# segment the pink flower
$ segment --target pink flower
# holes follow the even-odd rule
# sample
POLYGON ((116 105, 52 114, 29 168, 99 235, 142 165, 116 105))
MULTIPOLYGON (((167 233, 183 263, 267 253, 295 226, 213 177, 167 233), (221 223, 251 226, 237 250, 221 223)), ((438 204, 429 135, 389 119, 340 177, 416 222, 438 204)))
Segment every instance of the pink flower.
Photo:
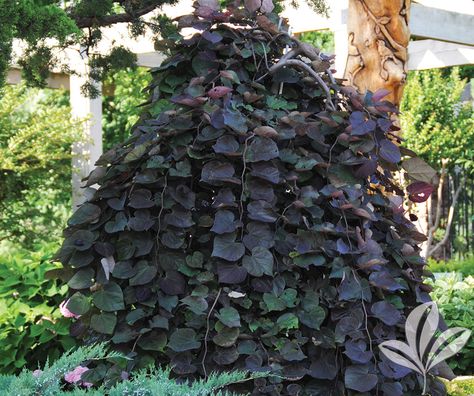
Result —
POLYGON ((83 374, 89 370, 87 367, 79 366, 72 371, 65 374, 64 378, 66 382, 73 384, 81 385, 87 387, 91 387, 92 383, 85 382, 81 380, 81 378, 82 374, 83 374))
POLYGON ((79 315, 75 314, 68 309, 67 306, 69 299, 64 301, 59 305, 59 307, 60 311, 63 316, 67 318, 73 318, 77 319, 80 318, 81 315, 79 315))
POLYGON ((36 370, 34 370, 32 374, 35 378, 37 378, 42 374, 42 370, 38 369, 36 370))

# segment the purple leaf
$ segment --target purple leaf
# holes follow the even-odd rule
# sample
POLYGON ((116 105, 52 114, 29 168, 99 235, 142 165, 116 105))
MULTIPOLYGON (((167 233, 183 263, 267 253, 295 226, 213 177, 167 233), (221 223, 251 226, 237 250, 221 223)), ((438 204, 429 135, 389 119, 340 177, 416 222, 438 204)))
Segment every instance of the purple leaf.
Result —
POLYGON ((373 160, 368 160, 363 163, 363 164, 359 166, 355 172, 355 177, 365 178, 375 173, 375 172, 377 168, 377 161, 373 160))
POLYGON ((245 7, 250 13, 254 13, 255 12, 260 8, 262 3, 261 2, 260 0, 244 0, 245 7))
POLYGON ((400 312, 396 309, 394 305, 386 301, 380 301, 373 304, 371 308, 372 314, 386 324, 392 326, 396 324, 400 321, 401 317, 400 312))
POLYGON ((372 99, 374 102, 378 102, 385 97, 390 94, 390 91, 386 89, 383 88, 378 90, 373 94, 372 99))
POLYGON ((223 37, 219 34, 215 32, 204 31, 202 34, 202 37, 208 41, 214 44, 219 42, 222 41, 223 37))
POLYGON ((401 155, 399 147, 389 140, 385 139, 380 142, 380 149, 379 153, 382 158, 391 163, 396 163, 400 162, 401 158, 401 155))
POLYGON ((208 96, 213 99, 218 99, 224 96, 233 91, 233 89, 225 86, 217 86, 211 89, 207 92, 207 96, 208 96))
POLYGON ((375 121, 368 119, 366 119, 364 113, 356 111, 351 114, 349 121, 352 128, 351 134, 358 136, 365 135, 375 130, 376 126, 375 121))
POLYGON ((219 283, 226 284, 237 284, 241 283, 246 280, 247 274, 247 270, 243 267, 233 264, 218 264, 217 271, 219 283))
POLYGON ((376 287, 386 290, 391 291, 402 290, 406 288, 400 284, 396 281, 394 277, 387 272, 373 272, 369 277, 370 283, 376 287))
POLYGON ((407 191, 409 194, 409 199, 413 202, 418 203, 425 202, 429 198, 433 191, 433 185, 422 181, 418 181, 411 184, 407 187, 407 191))

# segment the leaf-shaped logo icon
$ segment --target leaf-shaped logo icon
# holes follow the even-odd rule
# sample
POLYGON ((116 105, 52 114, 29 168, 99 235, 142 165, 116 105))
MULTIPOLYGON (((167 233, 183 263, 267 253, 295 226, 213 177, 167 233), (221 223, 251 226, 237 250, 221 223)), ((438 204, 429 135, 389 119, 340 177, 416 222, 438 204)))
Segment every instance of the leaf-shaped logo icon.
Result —
POLYGON ((395 363, 410 369, 423 376, 423 394, 426 394, 427 375, 431 369, 443 361, 454 355, 462 349, 467 342, 471 334, 470 330, 458 327, 449 329, 437 336, 436 333, 438 329, 439 319, 439 312, 437 306, 434 302, 429 302, 416 307, 410 314, 407 319, 405 325, 405 331, 407 343, 396 340, 385 341, 379 345, 381 352, 389 359, 395 363))

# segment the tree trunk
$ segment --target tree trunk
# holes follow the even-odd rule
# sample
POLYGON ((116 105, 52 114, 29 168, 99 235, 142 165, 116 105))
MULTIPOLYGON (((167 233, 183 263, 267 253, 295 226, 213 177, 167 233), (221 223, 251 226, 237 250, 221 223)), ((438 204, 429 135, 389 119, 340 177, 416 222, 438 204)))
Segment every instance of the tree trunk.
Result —
POLYGON ((408 22, 411 0, 349 0, 348 22, 347 20, 349 45, 348 58, 345 73, 347 84, 356 88, 361 92, 369 90, 373 92, 383 88, 391 93, 385 98, 398 106, 400 102, 407 73, 407 48, 410 37, 408 22))

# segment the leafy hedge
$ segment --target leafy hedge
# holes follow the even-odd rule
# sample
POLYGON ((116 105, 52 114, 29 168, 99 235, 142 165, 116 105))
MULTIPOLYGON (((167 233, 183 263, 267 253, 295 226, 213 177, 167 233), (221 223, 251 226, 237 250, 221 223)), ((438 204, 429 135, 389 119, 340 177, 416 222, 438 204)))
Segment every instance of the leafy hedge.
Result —
MULTIPOLYGON (((100 184, 94 196, 71 217, 59 255, 72 294, 66 307, 76 318, 70 333, 84 342, 106 338, 142 367, 153 361, 170 364, 174 375, 183 378, 204 378, 212 371, 244 369, 256 372, 269 370, 278 375, 234 388, 259 394, 302 395, 352 394, 367 392, 391 395, 418 394, 419 384, 412 373, 379 355, 377 345, 386 339, 403 338, 403 322, 412 308, 430 298, 422 281, 423 264, 416 243, 424 238, 404 215, 401 191, 389 171, 400 169, 401 156, 413 156, 411 151, 399 148, 388 113, 397 110, 383 99, 383 91, 361 97, 353 89, 339 87, 331 75, 330 60, 312 47, 298 41, 278 29, 279 17, 254 12, 261 6, 248 1, 245 7, 223 12, 208 2, 191 15, 179 18, 178 27, 196 27, 202 32, 186 39, 177 34, 161 43, 172 55, 153 72, 149 102, 130 139, 102 155, 86 184, 100 184)), ((407 158, 401 164, 410 174, 409 197, 416 202, 426 198, 435 172, 417 158, 407 158)), ((97 384, 107 375, 105 370, 95 370, 97 384)), ((263 1, 261 12, 269 11, 272 2, 263 1)))
POLYGON ((431 164, 440 169, 442 159, 450 159, 448 167, 452 172, 455 166, 462 166, 470 173, 474 168, 474 111, 470 102, 462 102, 462 95, 469 80, 463 77, 462 68, 455 67, 444 69, 435 69, 419 71, 413 71, 409 73, 401 106, 401 123, 406 146, 415 151, 431 164))
MULTIPOLYGON (((474 330, 474 276, 469 276, 461 281, 456 273, 442 275, 435 280, 433 284, 434 288, 431 294, 434 301, 436 301, 441 312, 448 327, 463 327, 469 329, 474 330)), ((447 361, 457 375, 470 375, 474 374, 474 339, 472 336, 465 347, 454 357, 447 361)))
POLYGON ((2 87, 0 95, 0 241, 7 240, 31 249, 38 243, 57 241, 61 240, 61 230, 70 216, 71 156, 71 144, 81 139, 79 122, 73 122, 67 97, 63 91, 39 90, 20 85, 2 87))
POLYGON ((74 339, 69 336, 69 322, 59 313, 58 306, 65 297, 68 287, 61 286, 57 280, 45 278, 45 272, 59 267, 48 262, 57 248, 56 244, 42 245, 40 250, 31 252, 10 248, 0 252, 0 372, 5 374, 16 372, 25 366, 32 368, 32 364, 39 362, 44 363, 47 358, 54 360, 75 344, 74 339))
POLYGON ((437 261, 429 258, 428 264, 429 270, 434 273, 438 273, 455 272, 462 274, 464 276, 474 275, 474 256, 472 256, 462 260, 458 260, 452 259, 448 261, 437 261))
POLYGON ((449 382, 447 381, 445 382, 447 387, 449 396, 463 396, 470 395, 474 394, 474 377, 469 377, 467 378, 457 378, 454 380, 449 382))

